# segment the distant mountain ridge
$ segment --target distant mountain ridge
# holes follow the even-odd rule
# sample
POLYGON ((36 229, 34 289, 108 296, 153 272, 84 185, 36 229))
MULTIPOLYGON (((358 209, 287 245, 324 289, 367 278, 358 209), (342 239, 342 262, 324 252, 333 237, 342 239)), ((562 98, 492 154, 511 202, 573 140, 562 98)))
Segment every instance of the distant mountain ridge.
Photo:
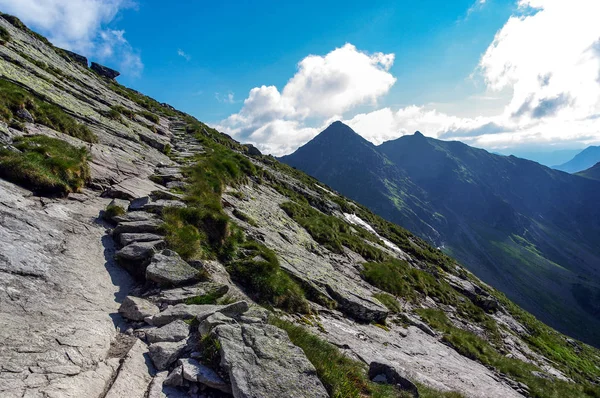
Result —
POLYGON ((566 172, 571 173, 576 173, 587 169, 593 166, 600 161, 600 146, 589 146, 578 154, 571 160, 561 165, 553 166, 552 168, 566 172))
POLYGON ((588 169, 577 173, 576 174, 583 177, 591 179, 600 181, 600 162, 599 162, 595 164, 595 165, 588 169))
POLYGON ((511 298, 551 325, 588 342, 600 345, 600 307, 590 297, 600 297, 600 210, 596 204, 600 198, 600 183, 551 169, 534 162, 511 156, 494 155, 459 142, 447 142, 425 137, 420 132, 375 146, 341 123, 336 122, 304 146, 281 160, 314 176, 344 194, 364 204, 380 215, 409 229, 455 256, 481 278, 504 292, 511 298))

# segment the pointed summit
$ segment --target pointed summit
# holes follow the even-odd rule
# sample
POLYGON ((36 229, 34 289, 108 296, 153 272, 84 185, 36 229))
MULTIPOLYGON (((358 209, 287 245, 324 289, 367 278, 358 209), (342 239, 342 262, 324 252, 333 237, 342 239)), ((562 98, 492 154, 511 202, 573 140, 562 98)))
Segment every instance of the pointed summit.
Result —
POLYGON ((355 132, 352 128, 340 121, 335 121, 319 134, 315 139, 321 139, 326 138, 329 140, 345 140, 353 137, 362 139, 362 137, 355 132))

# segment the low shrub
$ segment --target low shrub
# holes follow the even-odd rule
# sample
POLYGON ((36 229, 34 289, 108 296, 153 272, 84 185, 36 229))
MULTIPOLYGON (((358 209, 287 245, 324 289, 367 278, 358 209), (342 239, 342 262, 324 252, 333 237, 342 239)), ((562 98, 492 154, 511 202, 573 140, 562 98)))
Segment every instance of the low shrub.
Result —
POLYGON ((233 209, 233 215, 237 218, 251 225, 256 227, 258 225, 257 222, 253 218, 248 215, 237 209, 233 209))
POLYGON ((395 313, 400 313, 402 309, 398 301, 394 296, 384 293, 377 293, 373 295, 378 301, 379 301, 386 307, 387 307, 390 312, 395 313))
POLYGON ((89 154, 86 148, 77 148, 61 140, 44 136, 28 136, 15 139, 14 146, 22 152, 5 149, 0 150, 0 176, 8 180, 32 190, 39 195, 54 196, 65 196, 71 192, 76 192, 89 181, 90 173, 88 164, 89 154))
POLYGON ((122 207, 118 205, 114 205, 109 204, 105 210, 103 214, 103 218, 108 221, 112 221, 114 217, 120 216, 125 214, 126 210, 122 207))
POLYGON ((147 111, 141 111, 139 114, 149 121, 150 121, 153 123, 158 124, 160 119, 159 120, 159 116, 147 111))

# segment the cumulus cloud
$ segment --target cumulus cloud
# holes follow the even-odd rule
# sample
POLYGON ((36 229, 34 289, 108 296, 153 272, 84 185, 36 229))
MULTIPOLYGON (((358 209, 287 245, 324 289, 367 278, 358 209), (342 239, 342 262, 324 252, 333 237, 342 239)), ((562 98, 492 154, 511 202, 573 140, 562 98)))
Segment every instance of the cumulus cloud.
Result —
POLYGON ((310 55, 299 62, 297 72, 280 91, 276 86, 264 86, 252 88, 244 102, 242 110, 219 123, 219 128, 241 140, 254 143, 262 150, 279 155, 289 152, 313 137, 319 131, 314 127, 306 127, 306 121, 310 120, 320 128, 326 122, 360 105, 368 104, 376 105, 379 98, 387 93, 397 80, 389 71, 394 61, 394 54, 375 53, 371 54, 360 51, 350 43, 336 49, 324 56, 310 55))
POLYGON ((224 95, 218 92, 214 94, 217 101, 223 103, 233 104, 237 101, 235 101, 235 97, 233 92, 230 92, 224 95))
POLYGON ((57 46, 81 53, 88 56, 96 57, 102 61, 117 61, 122 72, 136 75, 144 68, 139 53, 132 48, 125 38, 125 30, 108 30, 105 26, 114 19, 120 10, 136 7, 136 3, 130 0, 0 0, 0 7, 4 12, 15 15, 21 19, 26 24, 48 36, 49 40, 57 46))

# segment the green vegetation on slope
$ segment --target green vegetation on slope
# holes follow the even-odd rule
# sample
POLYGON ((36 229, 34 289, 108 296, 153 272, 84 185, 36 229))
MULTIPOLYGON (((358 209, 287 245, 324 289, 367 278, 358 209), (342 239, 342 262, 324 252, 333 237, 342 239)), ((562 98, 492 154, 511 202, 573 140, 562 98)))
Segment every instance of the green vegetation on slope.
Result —
POLYGON ((472 333, 456 327, 450 322, 443 311, 432 309, 418 309, 417 313, 433 327, 444 334, 443 340, 455 349, 460 354, 494 368, 499 372, 506 374, 517 381, 524 383, 528 386, 532 397, 541 398, 586 397, 600 397, 600 388, 587 383, 575 384, 554 379, 550 380, 536 376, 532 371, 541 371, 537 366, 516 359, 507 357, 501 354, 486 341, 472 333))
POLYGON ((44 125, 71 136, 87 142, 97 142, 97 138, 89 129, 86 125, 78 123, 61 108, 53 104, 44 101, 38 98, 19 86, 3 79, 0 79, 0 119, 9 122, 18 119, 16 114, 20 109, 28 111, 32 115, 36 122, 44 125))
MULTIPOLYGON (((281 319, 273 318, 271 323, 287 332, 292 342, 303 350, 308 359, 315 367, 319 378, 332 398, 361 398, 365 397, 382 398, 389 398, 412 397, 412 395, 398 390, 393 386, 374 383, 367 378, 365 365, 344 355, 338 348, 314 335, 302 327, 281 319)), ((444 393, 419 385, 419 395, 423 398, 460 398, 461 394, 453 393, 444 393)))
POLYGON ((64 196, 69 193, 78 191, 90 179, 90 173, 88 165, 89 154, 86 148, 77 148, 61 140, 44 136, 29 136, 15 139, 14 145, 20 152, 7 149, 0 149, 0 177, 21 185, 41 195, 58 196, 64 196))
POLYGON ((281 204, 281 208, 293 219, 306 229, 313 238, 316 241, 335 253, 343 253, 343 246, 361 255, 366 259, 375 261, 384 260, 386 256, 382 251, 364 241, 369 240, 375 243, 379 243, 378 239, 360 227, 352 226, 336 217, 324 214, 305 203, 287 202, 281 204))
MULTIPOLYGON (((281 269, 276 254, 258 242, 247 241, 241 229, 231 222, 227 214, 223 211, 221 196, 226 186, 234 186, 259 173, 255 166, 244 156, 213 140, 205 134, 206 129, 205 125, 195 124, 188 128, 204 145, 206 152, 196 156, 195 163, 185 171, 189 185, 186 189, 185 198, 188 208, 170 208, 165 210, 163 216, 165 223, 166 240, 171 248, 176 251, 184 258, 217 258, 225 264, 233 279, 246 288, 257 301, 292 312, 309 312, 309 307, 302 289, 288 274, 281 269)), ((220 135, 214 136, 226 143, 220 135)), ((229 143, 235 146, 234 142, 229 143)))
POLYGON ((9 33, 4 27, 0 26, 0 45, 3 45, 7 43, 11 38, 9 33))

